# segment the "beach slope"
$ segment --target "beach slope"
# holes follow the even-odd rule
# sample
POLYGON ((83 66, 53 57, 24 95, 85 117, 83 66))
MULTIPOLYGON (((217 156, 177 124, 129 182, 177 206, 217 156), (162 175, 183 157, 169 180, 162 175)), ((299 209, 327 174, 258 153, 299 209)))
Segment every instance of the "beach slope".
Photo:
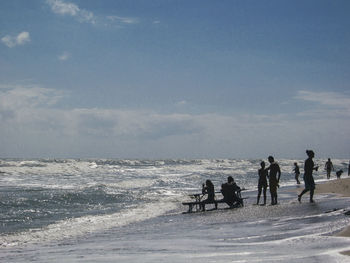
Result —
MULTIPOLYGON (((333 193, 342 196, 346 197, 350 197, 350 178, 343 178, 345 179, 340 179, 329 181, 325 183, 317 185, 316 190, 316 194, 329 193, 333 193)), ((340 232, 335 235, 337 236, 346 237, 350 237, 350 224, 348 227, 344 229, 340 232)), ((342 254, 350 256, 350 250, 342 252, 342 254)))

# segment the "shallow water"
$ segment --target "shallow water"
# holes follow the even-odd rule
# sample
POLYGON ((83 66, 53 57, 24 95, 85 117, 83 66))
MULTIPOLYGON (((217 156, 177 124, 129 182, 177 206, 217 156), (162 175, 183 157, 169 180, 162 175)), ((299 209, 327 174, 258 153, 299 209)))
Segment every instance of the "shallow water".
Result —
MULTIPOLYGON (((81 262, 204 262, 263 262, 267 261, 292 262, 348 262, 348 257, 341 255, 337 252, 350 249, 350 239, 332 236, 335 232, 339 231, 350 222, 344 211, 350 208, 349 199, 336 197, 331 195, 317 195, 315 204, 308 203, 306 195, 301 205, 296 201, 295 184, 292 168, 294 160, 283 160, 279 162, 282 169, 282 179, 278 206, 255 206, 257 171, 260 160, 170 160, 148 161, 126 160, 2 160, 0 170, 6 173, 0 175, 1 190, 0 261, 9 262, 81 262), (245 207, 233 210, 222 210, 191 214, 182 214, 185 209, 180 202, 189 200, 188 194, 198 192, 201 184, 205 179, 211 178, 217 188, 232 173, 239 184, 249 189, 242 194, 247 198, 245 207)), ((337 169, 348 163, 344 160, 332 160, 337 169)), ((321 181, 325 179, 325 173, 320 171, 315 178, 321 181)), ((317 160, 320 164, 325 160, 317 160)))

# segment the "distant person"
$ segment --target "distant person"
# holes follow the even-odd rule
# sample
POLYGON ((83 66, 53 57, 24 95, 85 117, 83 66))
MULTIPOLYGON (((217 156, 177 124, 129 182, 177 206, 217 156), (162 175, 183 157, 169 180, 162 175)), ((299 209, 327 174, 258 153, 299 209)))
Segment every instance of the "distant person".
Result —
POLYGON ((331 171, 335 169, 334 168, 330 158, 327 159, 329 160, 325 163, 325 167, 327 174, 327 179, 330 179, 331 171))
POLYGON ((315 154, 314 153, 312 150, 307 150, 306 153, 308 155, 308 159, 305 160, 304 167, 304 178, 305 188, 298 197, 298 201, 301 202, 301 198, 306 192, 310 191, 310 202, 312 203, 314 202, 313 198, 315 186, 313 175, 313 170, 317 171, 318 170, 318 166, 315 167, 314 164, 313 159, 315 154))
POLYGON ((222 200, 231 207, 232 207, 238 203, 240 204, 242 202, 241 198, 238 197, 236 193, 242 189, 234 182, 234 180, 232 176, 229 176, 227 179, 227 183, 222 184, 221 192, 224 198, 222 200))
POLYGON ((202 195, 207 194, 207 199, 203 200, 201 203, 201 208, 204 212, 205 210, 205 204, 211 203, 215 203, 215 207, 217 207, 217 204, 215 202, 215 192, 213 182, 212 184, 211 180, 206 180, 206 182, 207 183, 203 184, 202 191, 202 195))
POLYGON ((278 164, 275 161, 273 156, 269 156, 268 159, 269 163, 270 161, 270 166, 266 169, 270 170, 269 175, 269 185, 271 197, 271 205, 277 205, 277 187, 279 187, 279 182, 281 174, 280 168, 278 164))
POLYGON ((336 172, 337 179, 341 179, 340 178, 343 172, 343 170, 340 170, 336 172))
POLYGON ((265 169, 265 162, 263 161, 260 163, 261 167, 258 171, 259 178, 258 185, 258 192, 257 201, 257 205, 259 205, 259 203, 262 190, 264 199, 263 205, 266 205, 266 194, 268 183, 267 184, 268 171, 269 170, 265 169))
POLYGON ((296 161, 294 164, 294 168, 293 170, 295 173, 295 179, 298 185, 299 184, 300 184, 299 178, 300 174, 300 170, 298 165, 296 161))
POLYGON ((348 171, 348 176, 350 176, 350 162, 349 160, 348 171))

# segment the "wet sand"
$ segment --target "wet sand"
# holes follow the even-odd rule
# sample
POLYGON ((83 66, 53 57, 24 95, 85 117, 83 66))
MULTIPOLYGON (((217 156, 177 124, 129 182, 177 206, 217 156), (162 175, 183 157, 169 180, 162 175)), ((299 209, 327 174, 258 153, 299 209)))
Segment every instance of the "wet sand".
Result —
POLYGON ((350 177, 347 178, 339 179, 329 181, 325 182, 327 183, 317 184, 316 189, 316 194, 327 193, 332 193, 340 195, 346 197, 350 197, 350 177))
MULTIPOLYGON (((350 178, 348 177, 349 178, 338 179, 326 182, 327 183, 318 184, 316 187, 316 194, 329 193, 333 193, 342 196, 346 197, 350 197, 350 178)), ((350 237, 350 224, 349 226, 340 232, 335 235, 337 236, 346 237, 350 237)), ((342 252, 342 254, 350 256, 350 250, 342 252)))

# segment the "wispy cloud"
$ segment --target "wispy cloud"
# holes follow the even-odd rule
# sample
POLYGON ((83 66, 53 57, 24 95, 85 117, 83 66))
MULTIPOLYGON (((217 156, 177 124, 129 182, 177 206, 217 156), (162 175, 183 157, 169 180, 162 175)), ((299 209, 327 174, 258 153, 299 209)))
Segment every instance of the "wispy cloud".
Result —
POLYGON ((63 53, 58 56, 58 60, 63 61, 64 61, 68 60, 71 56, 71 54, 69 52, 65 51, 63 53))
POLYGON ((188 104, 187 103, 187 101, 185 100, 180 100, 182 101, 178 101, 176 104, 176 105, 181 106, 188 104))
POLYGON ((130 17, 114 15, 106 15, 108 16, 97 15, 91 11, 84 9, 80 8, 79 6, 74 3, 61 0, 46 0, 46 2, 50 7, 52 12, 58 15, 65 16, 69 16, 74 18, 78 21, 82 23, 84 22, 96 25, 119 25, 117 26, 124 25, 130 25, 139 23, 139 19, 134 17, 130 17))
POLYGON ((327 116, 333 118, 337 118, 344 117, 346 118, 350 117, 350 96, 346 94, 342 93, 332 92, 318 92, 302 90, 297 93, 296 99, 309 102, 315 104, 309 111, 302 112, 297 115, 304 116, 313 116, 319 118, 322 116, 326 117, 327 116))
POLYGON ((46 0, 47 3, 55 14, 62 15, 66 15, 71 16, 77 19, 78 21, 83 22, 94 24, 96 23, 96 18, 93 12, 83 9, 79 8, 76 4, 70 2, 66 2, 61 0, 46 0))
POLYGON ((139 19, 138 18, 128 17, 112 16, 107 16, 107 19, 113 22, 116 22, 124 24, 135 24, 139 23, 139 19))
POLYGON ((30 36, 29 32, 24 31, 24 32, 19 33, 17 36, 13 36, 7 35, 5 37, 1 38, 1 40, 4 44, 10 48, 12 48, 19 45, 23 45, 29 42, 30 42, 30 36))
POLYGON ((337 107, 342 108, 346 108, 350 109, 350 97, 344 94, 333 92, 317 92, 309 91, 301 90, 303 91, 298 91, 296 98, 306 101, 308 101, 318 103, 323 105, 337 107))

